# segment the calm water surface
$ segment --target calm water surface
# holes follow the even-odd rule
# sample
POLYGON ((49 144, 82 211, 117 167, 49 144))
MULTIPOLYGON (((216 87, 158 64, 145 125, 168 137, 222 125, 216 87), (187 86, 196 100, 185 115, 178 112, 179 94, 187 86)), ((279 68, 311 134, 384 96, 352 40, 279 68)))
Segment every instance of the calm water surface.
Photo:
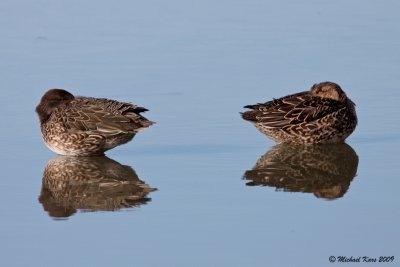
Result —
MULTIPOLYGON (((394 256, 395 262, 375 265, 396 266, 400 261, 400 202, 397 152, 400 148, 398 104, 400 100, 400 50, 400 3, 396 1, 283 1, 278 4, 266 1, 118 1, 17 1, 3 0, 0 4, 0 50, 1 92, 0 105, 2 127, 0 142, 1 175, 0 266, 334 266, 328 261, 329 256, 367 257, 394 256), (55 87, 64 88, 78 95, 96 96, 134 102, 149 109, 145 116, 158 123, 137 135, 132 142, 106 153, 108 158, 72 159, 57 156, 46 148, 42 141, 34 108, 45 90, 55 87), (313 83, 331 79, 340 84, 357 106, 359 126, 344 146, 302 149, 276 145, 239 117, 243 105, 265 101, 309 88, 313 83), (73 181, 79 175, 81 182, 73 181)), ((355 266, 373 266, 358 262, 355 266)))

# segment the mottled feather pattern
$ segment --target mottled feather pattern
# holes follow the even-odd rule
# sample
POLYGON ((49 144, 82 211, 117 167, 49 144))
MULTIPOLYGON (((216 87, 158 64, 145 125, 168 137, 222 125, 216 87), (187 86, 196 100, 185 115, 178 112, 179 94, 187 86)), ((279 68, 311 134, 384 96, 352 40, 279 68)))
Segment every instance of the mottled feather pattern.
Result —
POLYGON ((123 165, 106 157, 72 157, 59 156, 49 161, 43 173, 42 186, 42 191, 39 199, 45 209, 52 217, 65 217, 69 216, 78 210, 90 211, 109 210, 117 210, 123 208, 129 208, 138 206, 145 204, 149 201, 148 194, 156 190, 141 180, 130 166, 123 165))
POLYGON ((36 110, 38 113, 41 124, 41 129, 44 141, 49 148, 59 154, 65 155, 86 156, 101 155, 106 151, 122 144, 129 142, 135 135, 139 131, 154 124, 139 114, 148 110, 133 104, 102 98, 82 97, 75 97, 67 91, 60 89, 53 89, 46 92, 36 110))
POLYGON ((69 108, 59 111, 66 113, 63 117, 63 121, 68 129, 71 129, 85 131, 91 134, 114 135, 123 132, 137 132, 141 129, 149 126, 153 124, 152 122, 146 119, 139 114, 141 112, 146 111, 146 109, 138 107, 132 104, 119 102, 106 99, 101 99, 77 97, 76 99, 72 101, 69 108))
POLYGON ((262 156, 256 163, 252 170, 245 171, 244 179, 248 180, 247 186, 271 186, 279 190, 294 192, 313 192, 315 196, 330 199, 334 199, 343 196, 349 187, 350 183, 356 175, 359 161, 356 153, 348 144, 319 145, 311 146, 281 144, 273 147, 262 156))
POLYGON ((353 132, 357 124, 357 119, 353 102, 345 96, 344 92, 335 84, 327 82, 319 85, 325 86, 324 91, 318 91, 319 95, 315 95, 316 88, 310 91, 306 91, 287 96, 264 103, 244 106, 252 110, 242 113, 243 119, 250 121, 262 132, 275 141, 279 143, 330 143, 343 142, 345 138, 353 132), (326 97, 322 94, 329 91, 326 88, 333 90, 340 90, 338 94, 329 94, 338 96, 338 100, 326 97))

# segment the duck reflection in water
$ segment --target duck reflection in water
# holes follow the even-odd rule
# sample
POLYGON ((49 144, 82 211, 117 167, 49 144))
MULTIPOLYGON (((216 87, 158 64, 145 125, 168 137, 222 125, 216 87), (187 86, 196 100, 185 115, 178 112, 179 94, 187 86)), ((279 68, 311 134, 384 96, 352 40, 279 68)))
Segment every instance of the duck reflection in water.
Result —
POLYGON ((347 144, 334 144, 330 145, 311 145, 309 146, 277 145, 273 147, 262 156, 256 163, 252 170, 245 171, 244 179, 249 181, 247 186, 269 186, 274 187, 278 190, 290 192, 296 192, 313 193, 317 198, 334 199, 342 197, 347 191, 353 178, 356 176, 358 164, 358 157, 355 151, 347 144))
POLYGON ((44 170, 42 182, 42 189, 39 197, 39 201, 51 217, 56 218, 65 218, 70 216, 78 210, 85 211, 114 211, 119 209, 136 207, 148 203, 151 199, 147 197, 149 193, 156 190, 140 180, 134 170, 129 166, 123 165, 105 156, 97 157, 79 157, 57 156, 49 161, 44 170))

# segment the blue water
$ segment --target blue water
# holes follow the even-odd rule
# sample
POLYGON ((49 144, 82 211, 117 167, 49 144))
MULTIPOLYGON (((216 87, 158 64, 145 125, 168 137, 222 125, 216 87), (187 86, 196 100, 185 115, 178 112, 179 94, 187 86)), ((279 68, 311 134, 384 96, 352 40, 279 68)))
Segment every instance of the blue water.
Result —
MULTIPOLYGON (((117 1, 17 1, 3 0, 0 4, 0 54, 2 130, 0 136, 2 170, 0 196, 0 266, 323 266, 331 265, 328 257, 395 256, 395 262, 375 265, 396 266, 400 261, 400 233, 398 157, 400 126, 398 112, 400 75, 400 22, 398 1, 255 1, 117 1), (74 212, 61 218, 52 217, 39 200, 45 166, 57 156, 42 143, 35 107, 46 90, 53 87, 63 88, 76 95, 103 97, 131 102, 150 109, 145 116, 158 123, 137 135, 131 143, 109 151, 107 156, 121 165, 131 166, 140 181, 157 190, 146 194, 147 201, 134 207, 117 208, 113 211, 76 206, 74 212), (351 170, 357 174, 346 181, 344 194, 329 200, 316 196, 313 190, 287 190, 269 185, 248 186, 245 173, 254 169, 258 160, 276 145, 239 117, 243 106, 306 90, 313 84, 325 80, 338 82, 357 106, 359 126, 346 142, 354 152, 343 157, 358 158, 351 170)), ((355 263, 354 266, 373 266, 366 263, 355 263)), ((333 184, 328 192, 336 192, 333 184)), ((342 164, 332 164, 340 169, 342 164)))

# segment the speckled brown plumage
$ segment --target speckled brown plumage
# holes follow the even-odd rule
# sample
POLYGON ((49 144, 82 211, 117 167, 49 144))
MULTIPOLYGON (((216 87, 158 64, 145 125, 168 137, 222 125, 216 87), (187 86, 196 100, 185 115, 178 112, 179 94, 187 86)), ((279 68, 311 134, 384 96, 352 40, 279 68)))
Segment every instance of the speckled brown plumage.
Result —
POLYGON ((58 156, 48 162, 43 173, 41 194, 39 200, 43 205, 44 209, 53 217, 68 217, 78 210, 89 211, 111 211, 126 208, 136 207, 145 204, 151 200, 146 196, 151 192, 155 190, 144 182, 140 180, 135 171, 129 166, 123 165, 106 157, 80 157, 58 156))
POLYGON ((313 86, 309 91, 301 92, 296 94, 290 95, 261 104, 244 106, 252 110, 242 113, 242 118, 253 123, 259 130, 277 143, 306 144, 329 143, 341 143, 355 130, 357 123, 357 118, 355 109, 355 105, 346 95, 339 85, 331 82, 322 82, 313 86))
POLYGON ((273 147, 262 156, 256 163, 252 170, 245 171, 244 179, 248 180, 247 186, 267 186, 274 187, 278 190, 293 192, 313 193, 316 197, 328 199, 333 199, 341 197, 346 193, 352 180, 356 176, 359 160, 357 154, 349 145, 345 144, 311 145, 295 145, 281 144, 273 147))
POLYGON ((85 156, 101 155, 106 151, 122 144, 129 142, 135 135, 139 131, 154 124, 139 114, 148 110, 129 103, 125 103, 102 98, 80 97, 75 97, 67 91, 60 89, 52 89, 45 93, 36 109, 38 114, 41 126, 41 130, 44 141, 49 148, 55 152, 62 155, 85 156))

